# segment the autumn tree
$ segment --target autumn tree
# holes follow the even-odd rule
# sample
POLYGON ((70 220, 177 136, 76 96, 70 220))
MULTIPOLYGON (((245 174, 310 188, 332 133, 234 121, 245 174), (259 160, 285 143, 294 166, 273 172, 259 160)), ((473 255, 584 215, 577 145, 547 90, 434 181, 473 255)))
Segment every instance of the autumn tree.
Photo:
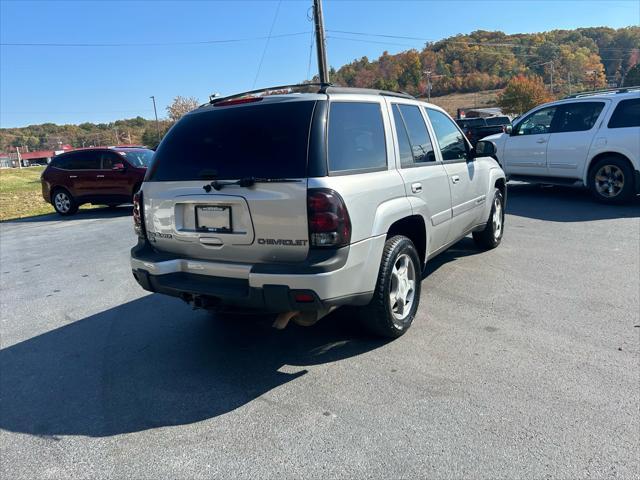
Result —
POLYGON ((170 105, 166 107, 167 113, 169 118, 174 122, 178 121, 182 116, 198 107, 198 100, 193 97, 187 97, 177 96, 170 105))
POLYGON ((502 108, 503 112, 510 114, 521 114, 540 104, 542 104, 553 99, 547 91, 541 78, 537 76, 529 76, 519 75, 510 80, 505 89, 498 97, 498 105, 502 108))

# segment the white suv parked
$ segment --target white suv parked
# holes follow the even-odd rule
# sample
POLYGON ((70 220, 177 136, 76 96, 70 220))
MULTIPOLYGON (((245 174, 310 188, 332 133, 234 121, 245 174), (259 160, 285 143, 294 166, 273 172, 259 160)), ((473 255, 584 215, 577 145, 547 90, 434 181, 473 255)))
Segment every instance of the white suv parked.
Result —
POLYGON ((134 220, 140 243, 131 250, 132 272, 141 286, 150 291, 176 296, 199 308, 257 309, 279 313, 275 326, 283 328, 290 319, 308 325, 340 305, 357 306, 365 325, 380 335, 395 337, 405 332, 412 323, 419 304, 421 279, 426 262, 469 233, 483 249, 498 246, 504 232, 505 175, 493 157, 495 146, 485 141, 473 149, 453 120, 441 109, 398 93, 310 85, 314 92, 217 98, 182 118, 162 140, 134 205, 134 220))
POLYGON ((587 186, 598 200, 610 203, 627 201, 640 191, 640 88, 575 95, 566 99, 542 105, 528 112, 515 122, 508 133, 489 136, 483 140, 494 142, 497 148, 497 156, 509 179, 543 183, 587 186))

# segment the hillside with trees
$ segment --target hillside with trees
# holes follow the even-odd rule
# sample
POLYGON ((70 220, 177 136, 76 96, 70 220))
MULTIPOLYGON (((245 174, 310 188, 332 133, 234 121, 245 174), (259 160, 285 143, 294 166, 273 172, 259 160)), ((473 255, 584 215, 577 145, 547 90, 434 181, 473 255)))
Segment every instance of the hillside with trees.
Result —
MULTIPOLYGON (((501 100, 513 104, 513 111, 531 103, 580 91, 614 85, 640 85, 640 26, 619 29, 601 27, 551 31, 542 33, 509 35, 501 32, 476 31, 466 35, 459 35, 428 44, 421 50, 413 49, 392 55, 385 52, 376 61, 363 57, 331 72, 331 81, 339 85, 404 91, 420 97, 425 96, 427 88, 427 76, 424 72, 430 71, 433 96, 504 89, 512 79, 518 79, 501 100), (519 91, 523 92, 535 85, 537 93, 522 103, 514 96, 519 91), (548 95, 540 93, 540 85, 547 89, 548 95)), ((70 144, 75 147, 129 143, 156 146, 158 136, 155 121, 137 117, 108 123, 84 123, 77 125, 58 125, 50 123, 19 128, 0 129, 0 152, 13 151, 17 145, 31 150, 54 149, 61 144, 70 144)), ((177 97, 167 109, 168 119, 160 121, 160 136, 183 114, 197 105, 194 98, 177 97)))
POLYGON ((371 61, 365 56, 332 72, 332 81, 346 86, 400 90, 419 96, 424 96, 427 89, 427 76, 424 72, 430 72, 433 97, 454 92, 471 92, 504 88, 510 79, 519 75, 538 75, 549 87, 553 80, 553 91, 555 95, 603 87, 609 84, 620 85, 624 83, 625 76, 640 59, 640 26, 617 29, 602 27, 551 31, 542 33, 508 35, 501 32, 477 31, 467 35, 459 35, 428 44, 421 50, 409 50, 392 56, 386 52, 376 60, 371 61))
MULTIPOLYGON (((14 152, 16 147, 20 147, 22 151, 47 150, 57 150, 60 145, 69 144, 75 147, 123 144, 135 144, 156 145, 158 136, 155 120, 148 120, 139 116, 131 119, 118 120, 114 122, 96 124, 87 122, 76 125, 69 124, 63 125, 48 123, 19 128, 10 128, 0 129, 0 152, 14 152)), ((170 122, 162 119, 159 123, 161 137, 170 126, 170 122)))

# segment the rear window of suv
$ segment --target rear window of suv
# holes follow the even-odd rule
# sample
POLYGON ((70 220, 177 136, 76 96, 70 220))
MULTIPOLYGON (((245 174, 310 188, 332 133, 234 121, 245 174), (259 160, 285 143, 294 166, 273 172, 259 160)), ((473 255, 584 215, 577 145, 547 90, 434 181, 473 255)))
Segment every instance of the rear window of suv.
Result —
POLYGON ((623 100, 619 102, 611 117, 611 118, 608 124, 608 128, 615 128, 638 127, 640 126, 640 98, 637 99, 623 100))
POLYGON ((154 156, 153 167, 148 180, 155 181, 185 181, 211 178, 222 179, 237 179, 249 177, 266 178, 301 178, 306 176, 308 138, 315 101, 297 101, 236 107, 213 107, 202 112, 187 115, 172 128, 160 144, 154 156))

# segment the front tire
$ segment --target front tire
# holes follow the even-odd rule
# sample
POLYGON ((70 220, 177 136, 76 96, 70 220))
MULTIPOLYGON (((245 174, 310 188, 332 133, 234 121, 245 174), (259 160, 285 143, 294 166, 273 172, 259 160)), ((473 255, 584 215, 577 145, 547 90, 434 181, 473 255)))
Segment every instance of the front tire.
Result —
POLYGON ((404 236, 398 235, 387 240, 384 248, 374 295, 369 304, 360 311, 361 320, 365 328, 375 335, 390 338, 396 338, 404 334, 412 324, 419 305, 421 288, 421 265, 418 254, 414 245, 410 239, 404 236))
POLYGON ((60 188, 55 190, 52 195, 52 203, 57 213, 63 216, 67 216, 72 215, 76 213, 78 209, 78 204, 70 193, 65 189, 60 188))
POLYGON ((482 231, 473 232, 473 238, 477 246, 487 250, 495 248, 501 243, 501 240, 504 233, 504 198, 500 190, 496 188, 494 191, 493 201, 491 211, 485 227, 482 231))
POLYGON ((610 204, 628 202, 634 194, 633 175, 633 171, 627 162, 617 157, 605 157, 597 162, 590 170, 588 179, 590 192, 599 202, 610 204))

